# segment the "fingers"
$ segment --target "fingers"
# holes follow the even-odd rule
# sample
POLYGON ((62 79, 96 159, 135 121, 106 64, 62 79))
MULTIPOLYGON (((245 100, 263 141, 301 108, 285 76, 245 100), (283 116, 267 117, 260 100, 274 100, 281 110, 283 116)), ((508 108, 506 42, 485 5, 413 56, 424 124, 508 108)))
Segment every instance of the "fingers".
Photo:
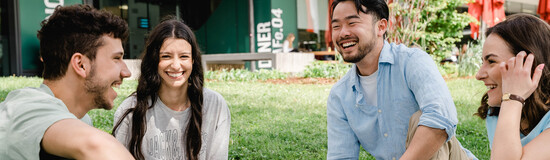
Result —
POLYGON ((531 68, 533 64, 534 59, 534 55, 533 54, 529 54, 525 60, 525 65, 524 63, 523 68, 527 71, 528 75, 531 75, 531 68))
POLYGON ((499 65, 499 69, 501 73, 501 75, 507 75, 505 74, 507 70, 506 66, 508 64, 505 62, 501 62, 499 65))
POLYGON ((506 65, 507 69, 511 70, 514 69, 516 61, 515 63, 516 59, 516 57, 513 57, 511 58, 506 62, 507 66, 506 65))
MULTIPOLYGON (((519 67, 517 68, 521 70, 522 68, 523 70, 524 63, 524 59, 526 55, 527 54, 523 51, 521 51, 516 55, 515 62, 514 66, 519 67)), ((510 67, 513 68, 515 67, 510 67)))
POLYGON ((536 86, 538 86, 539 81, 541 77, 543 69, 544 69, 545 64, 539 64, 535 70, 533 74, 533 83, 536 89, 536 86))

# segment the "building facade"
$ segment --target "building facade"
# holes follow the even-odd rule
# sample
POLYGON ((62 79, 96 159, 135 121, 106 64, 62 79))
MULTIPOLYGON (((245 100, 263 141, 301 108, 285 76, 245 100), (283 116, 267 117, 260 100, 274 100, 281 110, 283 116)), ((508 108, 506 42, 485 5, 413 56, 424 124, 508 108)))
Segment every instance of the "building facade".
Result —
MULTIPOLYGON (((16 75, 21 76, 29 76, 40 75, 42 68, 38 51, 39 43, 36 34, 40 27, 40 23, 49 16, 57 5, 86 4, 92 5, 96 8, 106 10, 123 18, 128 22, 130 33, 128 41, 124 45, 126 59, 138 59, 142 53, 147 34, 164 18, 171 16, 180 18, 195 31, 201 51, 205 54, 258 53, 275 53, 282 52, 282 46, 287 35, 291 33, 297 36, 292 46, 301 51, 320 51, 329 50, 325 43, 325 32, 328 28, 328 0, 199 0, 195 1, 179 0, 1 0, 0 5, 0 76, 16 75)), ((520 12, 536 14, 538 0, 508 0, 505 4, 506 15, 520 12)), ((264 67, 270 67, 268 62, 260 62, 255 66, 264 67)), ((469 34, 466 28, 465 35, 469 34)), ((468 10, 462 6, 462 10, 468 10)))

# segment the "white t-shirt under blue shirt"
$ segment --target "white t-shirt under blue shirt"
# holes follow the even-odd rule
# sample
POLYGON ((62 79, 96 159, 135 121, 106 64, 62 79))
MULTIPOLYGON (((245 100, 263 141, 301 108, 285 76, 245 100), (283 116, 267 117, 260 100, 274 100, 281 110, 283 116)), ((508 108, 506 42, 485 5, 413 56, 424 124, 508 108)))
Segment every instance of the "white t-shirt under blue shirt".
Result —
POLYGON ((377 78, 378 70, 372 74, 367 76, 363 76, 359 75, 359 72, 357 72, 360 78, 360 82, 361 86, 363 89, 363 96, 365 97, 366 103, 367 105, 376 106, 377 104, 377 78))

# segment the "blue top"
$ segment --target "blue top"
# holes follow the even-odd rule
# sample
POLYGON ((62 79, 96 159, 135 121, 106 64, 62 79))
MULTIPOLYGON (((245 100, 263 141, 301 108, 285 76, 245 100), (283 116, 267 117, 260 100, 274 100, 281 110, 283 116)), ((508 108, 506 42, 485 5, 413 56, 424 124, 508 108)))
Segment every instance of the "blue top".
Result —
MULTIPOLYGON (((526 136, 520 133, 520 137, 522 146, 524 146, 527 144, 546 129, 550 127, 550 112, 547 112, 544 116, 532 131, 526 136)), ((488 137, 491 145, 492 147, 495 132, 497 124, 498 118, 498 116, 487 116, 486 121, 486 125, 488 137)))
MULTIPOLYGON (((328 146, 327 159, 358 159, 360 145, 368 152, 377 159, 399 159, 405 151, 405 145, 409 120, 413 113, 419 110, 423 112, 419 121, 419 125, 445 130, 448 136, 447 141, 454 136, 458 120, 455 106, 445 82, 431 57, 419 49, 407 47, 403 45, 390 44, 385 42, 379 58, 377 81, 377 91, 378 106, 371 106, 367 105, 356 69, 354 64, 347 74, 332 87, 327 104, 327 118, 328 146)), ((474 157, 468 150, 469 157, 474 157)))

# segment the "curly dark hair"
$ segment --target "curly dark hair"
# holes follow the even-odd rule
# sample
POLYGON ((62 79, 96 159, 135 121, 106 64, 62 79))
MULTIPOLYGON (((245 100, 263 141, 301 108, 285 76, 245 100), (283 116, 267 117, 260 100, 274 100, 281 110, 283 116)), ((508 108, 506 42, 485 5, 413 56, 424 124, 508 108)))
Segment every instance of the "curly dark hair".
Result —
POLYGON ((141 66, 141 74, 139 78, 136 92, 132 96, 136 96, 137 102, 135 107, 127 110, 116 124, 113 129, 112 133, 114 134, 124 118, 128 116, 128 114, 133 113, 131 121, 131 126, 130 140, 128 145, 131 154, 137 159, 144 159, 141 147, 143 138, 146 131, 146 117, 147 111, 155 105, 162 80, 158 72, 158 67, 160 56, 160 50, 165 40, 169 38, 185 39, 192 46, 192 56, 193 62, 192 71, 189 80, 189 86, 187 92, 188 97, 191 103, 191 114, 187 128, 183 139, 186 147, 187 159, 192 160, 198 159, 198 155, 201 148, 202 142, 201 130, 202 122, 203 92, 204 75, 203 70, 200 51, 193 31, 181 21, 173 17, 169 17, 155 27, 151 32, 146 42, 146 48, 143 54, 141 66), (151 102, 149 105, 149 99, 151 102))
MULTIPOLYGON (((487 30, 486 36, 493 35, 497 35, 503 39, 507 44, 507 46, 514 55, 519 53, 520 51, 524 51, 535 56, 532 68, 532 74, 539 64, 550 64, 550 25, 535 16, 527 14, 516 14, 506 18, 506 20, 495 25, 487 30)), ((525 104, 522 110, 521 121, 527 123, 521 123, 520 132, 526 136, 539 122, 549 110, 548 103, 550 100, 550 74, 549 65, 546 65, 543 70, 538 86, 532 95, 525 100, 525 104)), ((492 107, 487 104, 488 98, 487 92, 481 99, 481 105, 478 109, 478 112, 474 114, 484 119, 488 116, 498 116, 500 107, 492 107)))
POLYGON ((40 54, 43 60, 44 69, 43 72, 43 78, 49 80, 57 80, 64 76, 67 70, 70 59, 74 53, 80 53, 88 57, 93 61, 95 57, 98 48, 103 45, 102 35, 106 35, 126 41, 128 34, 128 25, 123 19, 104 10, 97 10, 88 5, 77 4, 69 6, 58 6, 50 17, 41 23, 42 28, 38 32, 37 36, 40 41, 40 54))

